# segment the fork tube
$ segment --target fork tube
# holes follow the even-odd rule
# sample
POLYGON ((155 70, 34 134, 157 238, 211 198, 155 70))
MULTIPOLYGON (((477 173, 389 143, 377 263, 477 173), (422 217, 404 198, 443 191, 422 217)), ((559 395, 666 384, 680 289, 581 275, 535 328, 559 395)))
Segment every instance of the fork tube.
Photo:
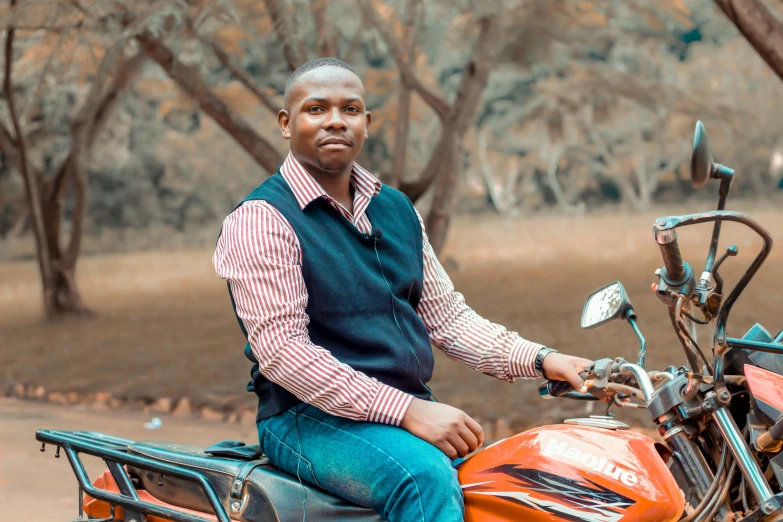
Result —
POLYGON ((760 505, 773 496, 771 489, 733 419, 724 406, 713 413, 713 417, 724 439, 728 445, 749 485, 760 505))
MULTIPOLYGON (((674 452, 686 476, 685 479, 690 483, 695 493, 694 498, 690 499, 696 505, 703 499, 714 479, 714 475, 699 446, 682 431, 678 431, 669 437, 664 436, 667 444, 674 452)), ((725 501, 718 512, 719 520, 730 520, 731 508, 725 501)), ((680 486, 685 491, 684 484, 680 486)), ((686 491, 686 499, 689 494, 686 491)))

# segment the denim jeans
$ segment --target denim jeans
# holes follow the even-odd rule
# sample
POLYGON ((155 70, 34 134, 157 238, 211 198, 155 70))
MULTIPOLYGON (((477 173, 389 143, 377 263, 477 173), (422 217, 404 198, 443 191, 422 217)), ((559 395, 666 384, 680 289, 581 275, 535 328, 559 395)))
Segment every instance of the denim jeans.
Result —
POLYGON ((462 493, 454 467, 461 459, 453 462, 436 447, 401 428, 377 423, 355 421, 330 415, 311 405, 300 404, 273 417, 259 421, 258 426, 260 445, 272 463, 284 471, 328 492, 362 506, 374 509, 379 515, 390 522, 454 522, 463 520, 464 507, 462 493))

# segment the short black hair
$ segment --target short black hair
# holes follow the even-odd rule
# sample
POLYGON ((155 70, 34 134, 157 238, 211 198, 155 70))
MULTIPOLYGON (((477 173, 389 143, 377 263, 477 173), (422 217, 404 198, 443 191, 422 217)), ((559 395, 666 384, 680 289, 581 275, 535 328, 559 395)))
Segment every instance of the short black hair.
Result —
POLYGON ((287 81, 284 93, 284 99, 285 107, 288 107, 289 96, 292 89, 301 76, 310 71, 321 67, 330 66, 342 68, 350 71, 355 74, 358 74, 351 66, 339 59, 331 57, 327 57, 325 58, 318 58, 307 62, 298 67, 290 76, 287 81))

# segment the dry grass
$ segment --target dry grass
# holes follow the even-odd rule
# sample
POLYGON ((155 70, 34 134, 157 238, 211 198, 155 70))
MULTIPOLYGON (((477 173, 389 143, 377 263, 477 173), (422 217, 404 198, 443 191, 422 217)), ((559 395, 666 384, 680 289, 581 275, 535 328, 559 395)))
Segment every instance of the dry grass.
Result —
MULTIPOLYGON (((29 261, 0 264, 0 380, 42 384, 49 390, 104 391, 131 398, 192 396, 198 401, 252 403, 252 397, 244 392, 249 365, 241 354, 244 341, 232 313, 224 283, 215 276, 211 264, 211 248, 83 257, 77 276, 86 301, 96 312, 96 316, 48 324, 41 321, 40 291, 35 264, 29 261)), ((623 281, 639 313, 641 325, 650 341, 650 367, 683 364, 681 350, 671 331, 665 309, 649 291, 653 270, 662 264, 651 234, 652 221, 662 215, 681 213, 681 209, 671 208, 637 215, 607 214, 582 218, 539 216, 515 220, 505 226, 497 216, 461 217, 455 223, 444 258, 454 258, 465 270, 452 270, 452 279, 471 305, 484 316, 516 330, 524 336, 565 351, 590 357, 619 356, 634 357, 638 345, 629 327, 618 322, 592 331, 579 330, 578 323, 584 298, 596 287, 617 279, 623 281)), ((460 407, 482 419, 506 418, 520 425, 581 411, 573 404, 531 401, 535 382, 512 386, 479 374, 439 356, 433 387, 439 399, 460 407)), ((735 308, 730 325, 730 335, 740 335, 756 320, 775 332, 783 326, 783 282, 779 270, 783 250, 776 251, 735 308)), ((733 242, 740 248, 740 256, 726 270, 727 280, 734 281, 761 243, 736 225, 726 226, 723 245, 733 242)), ((697 269, 703 262, 709 236, 709 227, 680 233, 685 256, 697 269)), ((751 213, 778 238, 783 237, 783 211, 770 207, 741 209, 751 213)))

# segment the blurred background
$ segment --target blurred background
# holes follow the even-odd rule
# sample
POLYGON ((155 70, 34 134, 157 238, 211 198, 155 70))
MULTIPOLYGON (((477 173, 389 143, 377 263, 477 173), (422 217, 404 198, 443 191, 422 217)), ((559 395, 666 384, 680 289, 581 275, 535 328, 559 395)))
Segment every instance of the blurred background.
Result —
MULTIPOLYGON (((783 232, 783 53, 782 4, 771 0, 558 0, 213 0, 28 0, 3 4, 4 80, 0 116, 0 389, 8 396, 57 404, 83 404, 82 429, 90 429, 91 412, 108 408, 237 423, 250 420, 256 400, 244 390, 250 366, 241 353, 245 342, 234 318, 225 285, 215 274, 210 260, 222 220, 238 201, 273 172, 288 150, 275 124, 286 80, 295 67, 318 56, 337 56, 353 66, 364 81, 373 123, 359 163, 411 197, 426 220, 430 238, 458 290, 481 315, 562 352, 589 357, 635 357, 639 345, 630 327, 619 321, 588 332, 578 329, 582 305, 589 292, 616 279, 625 283, 649 342, 649 368, 686 363, 664 307, 650 291, 654 270, 663 265, 649 229, 656 217, 709 210, 717 204, 717 186, 690 188, 690 156, 696 120, 705 122, 716 160, 738 171, 728 207, 752 213, 779 241, 783 232)), ((438 354, 433 389, 440 400, 461 408, 482 422, 491 438, 586 411, 582 404, 538 400, 533 380, 511 385, 474 372, 438 354)), ((783 328, 782 255, 774 253, 735 307, 728 333, 738 337, 757 321, 774 333, 783 328)), ((726 280, 734 282, 761 246, 745 229, 726 225, 722 248, 735 243, 741 254, 727 263, 726 280)), ((686 259, 698 269, 704 262, 711 228, 695 228, 680 233, 686 259)), ((649 424, 641 414, 626 419, 649 424)))

